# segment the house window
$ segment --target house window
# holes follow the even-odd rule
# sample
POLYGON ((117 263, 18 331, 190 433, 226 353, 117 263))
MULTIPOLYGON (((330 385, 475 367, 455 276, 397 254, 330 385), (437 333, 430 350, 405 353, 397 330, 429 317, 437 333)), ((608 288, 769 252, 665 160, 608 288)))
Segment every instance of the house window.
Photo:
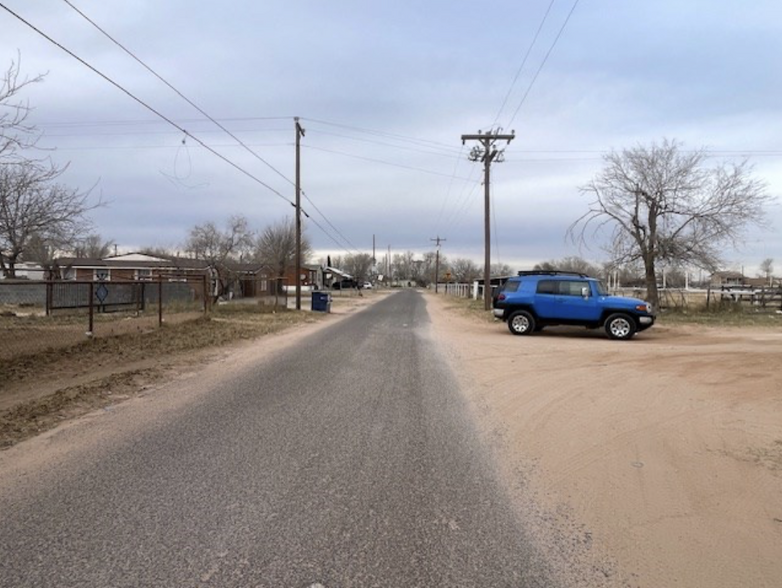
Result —
POLYGON ((110 270, 105 268, 94 269, 94 281, 110 281, 110 270))
POLYGON ((148 281, 152 279, 152 269, 137 269, 136 272, 136 280, 148 281))

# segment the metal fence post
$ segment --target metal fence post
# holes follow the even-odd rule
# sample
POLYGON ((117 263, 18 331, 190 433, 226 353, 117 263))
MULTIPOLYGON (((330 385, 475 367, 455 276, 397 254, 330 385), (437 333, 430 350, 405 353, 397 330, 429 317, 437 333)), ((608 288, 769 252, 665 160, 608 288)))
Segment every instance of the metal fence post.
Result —
POLYGON ((89 282, 89 325, 87 334, 88 338, 93 336, 94 318, 94 282, 89 282))
POLYGON ((207 286, 208 288, 207 279, 207 275, 205 272, 202 276, 202 292, 203 298, 204 314, 208 316, 208 305, 207 286))

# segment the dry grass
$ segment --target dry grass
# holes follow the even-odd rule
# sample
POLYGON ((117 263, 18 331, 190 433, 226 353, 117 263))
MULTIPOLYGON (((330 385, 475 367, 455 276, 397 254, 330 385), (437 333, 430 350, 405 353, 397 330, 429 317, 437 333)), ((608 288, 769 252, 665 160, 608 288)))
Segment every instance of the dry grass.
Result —
POLYGON ((484 301, 461 297, 436 295, 446 301, 445 308, 460 313, 465 316, 470 316, 478 320, 485 322, 494 322, 494 317, 492 311, 484 309, 484 301))
POLYGON ((782 327, 782 314, 773 310, 757 310, 732 304, 713 307, 709 310, 701 309, 694 310, 678 309, 668 309, 658 315, 658 322, 664 324, 691 324, 715 327, 782 327))
POLYGON ((321 320, 323 314, 281 311, 258 305, 243 304, 217 307, 210 316, 142 331, 85 340, 73 345, 0 360, 0 396, 4 389, 34 388, 33 384, 48 380, 57 380, 57 376, 67 370, 71 377, 77 377, 83 382, 76 386, 61 387, 42 397, 34 396, 0 413, 0 446, 6 447, 55 425, 65 418, 70 418, 117 401, 119 397, 136 395, 144 384, 165 377, 162 361, 186 355, 196 350, 212 348, 243 340, 248 340, 284 330, 296 324, 321 320), (136 366, 146 361, 147 365, 141 369, 136 366))

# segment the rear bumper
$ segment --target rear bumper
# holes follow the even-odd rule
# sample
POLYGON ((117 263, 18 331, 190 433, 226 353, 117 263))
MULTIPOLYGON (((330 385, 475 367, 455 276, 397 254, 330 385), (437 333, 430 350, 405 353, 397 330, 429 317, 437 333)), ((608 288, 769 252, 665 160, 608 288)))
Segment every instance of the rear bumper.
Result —
POLYGON ((504 319, 504 316, 505 310, 501 308, 495 308, 494 307, 493 312, 494 317, 501 319, 504 319))

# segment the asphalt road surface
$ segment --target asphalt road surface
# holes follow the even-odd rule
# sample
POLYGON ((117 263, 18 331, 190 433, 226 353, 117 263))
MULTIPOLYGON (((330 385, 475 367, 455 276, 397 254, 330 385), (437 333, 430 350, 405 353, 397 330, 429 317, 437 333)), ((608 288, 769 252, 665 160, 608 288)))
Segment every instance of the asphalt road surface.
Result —
POLYGON ((488 451, 481 446, 450 368, 432 339, 423 296, 413 291, 401 291, 317 333, 277 358, 227 375, 223 384, 172 418, 153 418, 142 431, 107 451, 97 451, 77 465, 50 466, 46 481, 37 485, 35 471, 28 474, 25 493, 0 493, 0 585, 4 587, 324 587, 553 586, 544 559, 535 550, 497 481, 488 451))

